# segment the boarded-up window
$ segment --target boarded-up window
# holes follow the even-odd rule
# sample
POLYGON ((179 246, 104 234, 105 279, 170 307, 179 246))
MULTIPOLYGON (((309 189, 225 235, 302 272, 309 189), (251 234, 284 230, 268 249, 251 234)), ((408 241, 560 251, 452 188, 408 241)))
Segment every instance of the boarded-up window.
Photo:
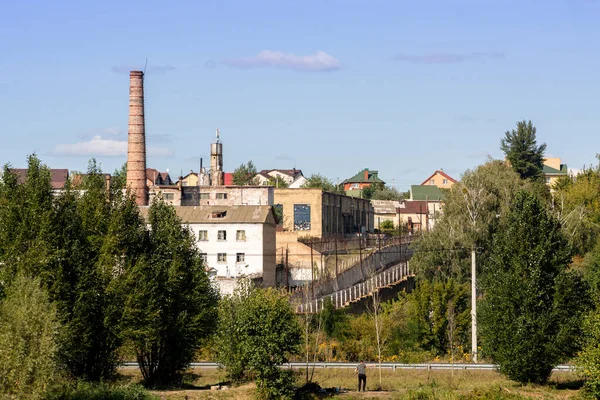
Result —
POLYGON ((311 230, 311 224, 310 205, 304 204, 294 204, 294 230, 311 230))

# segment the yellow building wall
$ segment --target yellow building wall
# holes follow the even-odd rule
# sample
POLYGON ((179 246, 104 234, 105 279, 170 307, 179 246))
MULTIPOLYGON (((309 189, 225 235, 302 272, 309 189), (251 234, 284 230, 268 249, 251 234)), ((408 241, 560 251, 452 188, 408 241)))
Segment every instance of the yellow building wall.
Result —
POLYGON ((198 186, 198 177, 199 176, 191 174, 184 178, 183 177, 182 184, 184 186, 198 186))
POLYGON ((443 189, 447 189, 452 187, 454 183, 449 179, 440 174, 440 173, 436 172, 435 175, 426 182, 425 185, 433 185, 443 189), (444 183, 444 179, 446 179, 448 183, 444 183), (433 183, 430 182, 433 180, 433 183))

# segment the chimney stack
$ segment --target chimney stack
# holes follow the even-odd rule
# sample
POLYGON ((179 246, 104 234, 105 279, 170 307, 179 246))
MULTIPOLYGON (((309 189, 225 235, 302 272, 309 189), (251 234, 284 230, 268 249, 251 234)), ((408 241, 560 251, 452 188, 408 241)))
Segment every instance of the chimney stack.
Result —
POLYGON ((127 187, 135 195, 137 206, 144 206, 148 205, 148 189, 146 183, 146 155, 145 132, 144 105, 144 94, 143 85, 144 73, 141 71, 130 71, 129 121, 128 122, 128 147, 127 170, 127 187))

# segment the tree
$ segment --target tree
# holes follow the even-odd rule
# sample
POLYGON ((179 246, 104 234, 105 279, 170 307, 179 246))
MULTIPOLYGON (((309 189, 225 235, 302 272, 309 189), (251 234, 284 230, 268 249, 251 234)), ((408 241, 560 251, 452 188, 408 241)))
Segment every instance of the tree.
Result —
POLYGON ((40 286, 40 280, 27 278, 19 274, 7 289, 6 296, 0 303, 0 392, 11 398, 41 399, 58 380, 59 376, 59 368, 56 357, 58 351, 57 336, 61 327, 59 321, 55 305, 51 303, 47 293, 40 286))
POLYGON ((504 138, 501 140, 500 147, 514 170, 520 175, 522 179, 531 179, 535 180, 541 177, 543 165, 544 155, 546 148, 546 143, 537 146, 536 135, 536 130, 531 121, 528 122, 524 120, 517 122, 517 130, 507 131, 504 138))
POLYGON ((267 185, 269 186, 273 186, 277 188, 287 188, 290 184, 286 181, 280 176, 275 176, 277 177, 270 177, 268 180, 267 185))
POLYGON ((318 173, 310 175, 307 179, 307 182, 301 188, 319 188, 325 191, 334 192, 337 190, 336 186, 331 180, 326 177, 318 173))
POLYGON ((536 196, 521 190, 517 195, 495 238, 491 255, 484 265, 485 276, 483 281, 484 297, 480 311, 480 323, 485 353, 499 365, 500 372, 512 379, 521 382, 545 383, 555 365, 573 355, 576 339, 573 335, 573 328, 579 326, 586 306, 586 289, 580 277, 569 273, 566 268, 570 260, 570 251, 566 240, 562 234, 558 220, 548 214, 544 205, 536 196), (582 289, 583 293, 575 292, 582 289))
POLYGON ((371 200, 392 200, 399 201, 404 200, 405 194, 392 187, 386 186, 381 189, 374 189, 370 197, 371 200))
POLYGON ((152 203, 148 211, 147 221, 149 228, 146 251, 125 275, 123 289, 125 294, 122 327, 122 337, 132 343, 145 383, 150 386, 159 386, 173 383, 180 379, 182 371, 186 369, 203 340, 212 332, 216 322, 218 294, 210 282, 198 251, 193 233, 181 223, 172 207, 159 200, 152 203))
POLYGON ((281 365, 287 363, 291 354, 297 354, 300 349, 302 330, 286 295, 273 289, 260 289, 247 282, 239 286, 232 295, 221 299, 217 343, 219 360, 224 366, 229 376, 238 378, 245 377, 248 372, 256 375, 258 390, 264 398, 288 398, 292 395, 293 379, 291 371, 280 368, 281 365))
POLYGON ((586 319, 584 325, 585 338, 584 336, 585 343, 581 352, 575 360, 577 366, 580 374, 585 378, 585 389, 591 394, 593 398, 600 398, 600 310, 594 310, 586 319))
POLYGON ((121 190, 126 188, 127 176, 127 162, 125 162, 121 167, 120 169, 115 169, 111 178, 111 187, 112 187, 116 190, 121 190))
POLYGON ((258 172, 252 161, 248 161, 247 163, 242 163, 239 167, 234 170, 233 175, 233 185, 244 186, 254 185, 259 184, 255 178, 258 172))

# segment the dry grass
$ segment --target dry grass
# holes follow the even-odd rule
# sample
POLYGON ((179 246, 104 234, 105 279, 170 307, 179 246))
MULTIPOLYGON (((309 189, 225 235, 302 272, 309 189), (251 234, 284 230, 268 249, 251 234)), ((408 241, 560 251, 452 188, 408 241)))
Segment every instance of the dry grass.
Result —
MULTIPOLYGON (((356 375, 352 369, 327 368, 315 369, 313 378, 322 388, 339 387, 345 392, 332 397, 346 400, 355 399, 431 399, 435 398, 454 399, 465 397, 484 399, 488 397, 486 393, 494 393, 493 399, 506 398, 510 396, 535 399, 572 399, 581 395, 579 389, 580 383, 573 373, 561 372, 553 375, 549 384, 545 386, 527 385, 523 386, 508 380, 494 371, 477 371, 461 370, 449 371, 401 370, 382 370, 382 391, 375 391, 379 383, 377 367, 371 366, 368 370, 367 388, 370 392, 356 393, 356 375)), ((249 400, 255 398, 255 384, 247 384, 225 390, 211 391, 209 387, 225 380, 223 373, 215 369, 194 369, 186 378, 186 386, 184 390, 154 391, 152 393, 166 400, 185 399, 190 400, 232 399, 249 400)), ((136 383, 141 379, 137 369, 127 368, 120 371, 123 381, 136 383)), ((301 369, 298 373, 298 386, 305 382, 305 373, 301 369)))

